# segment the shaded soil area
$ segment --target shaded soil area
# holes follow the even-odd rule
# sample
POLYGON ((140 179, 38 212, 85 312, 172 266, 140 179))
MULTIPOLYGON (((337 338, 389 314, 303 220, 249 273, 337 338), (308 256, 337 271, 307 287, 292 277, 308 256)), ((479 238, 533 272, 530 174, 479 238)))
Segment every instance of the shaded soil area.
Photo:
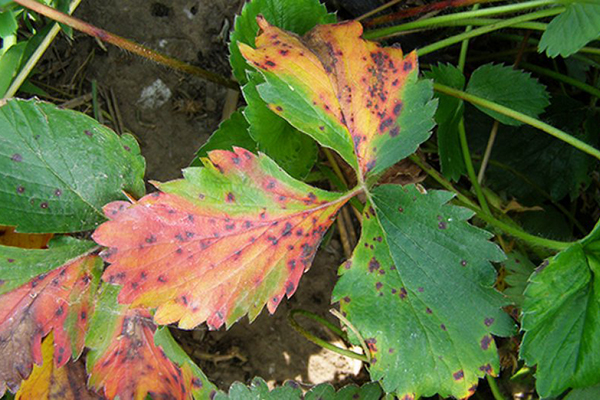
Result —
MULTIPOLYGON (((147 163, 147 180, 165 181, 181 177, 181 170, 189 165, 197 150, 218 126, 228 91, 218 85, 156 65, 111 46, 107 47, 85 35, 75 32, 73 40, 57 39, 50 52, 39 65, 43 71, 37 83, 54 93, 66 92, 82 103, 76 108, 91 114, 91 83, 96 82, 102 109, 107 110, 101 117, 102 122, 119 132, 131 132, 138 140, 147 163)), ((255 376, 262 376, 271 386, 292 379, 308 385, 327 381, 339 387, 351 382, 362 383, 368 378, 360 362, 351 360, 322 349, 302 337, 290 327, 287 317, 290 310, 301 308, 336 321, 329 313, 331 293, 337 277, 337 268, 345 258, 335 233, 332 239, 323 245, 311 269, 303 277, 298 290, 291 300, 282 303, 273 317, 265 310, 251 325, 245 318, 226 331, 208 332, 204 325, 192 331, 172 330, 173 334, 213 382, 226 391, 234 381, 247 382, 255 376)), ((238 0, 190 1, 107 0, 102 2, 84 1, 76 12, 76 16, 99 27, 208 70, 229 76, 227 40, 235 15, 241 8, 242 2, 238 0)), ((323 338, 334 341, 332 334, 303 318, 301 323, 323 338)))

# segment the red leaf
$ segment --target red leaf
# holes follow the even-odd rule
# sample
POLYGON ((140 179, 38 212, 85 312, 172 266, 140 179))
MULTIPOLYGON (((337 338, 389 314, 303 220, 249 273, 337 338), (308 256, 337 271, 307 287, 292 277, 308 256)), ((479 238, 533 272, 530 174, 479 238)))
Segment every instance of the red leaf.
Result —
POLYGON ((13 393, 17 390, 22 379, 27 378, 31 372, 34 363, 40 365, 42 361, 41 346, 41 339, 53 329, 54 335, 54 363, 57 368, 61 367, 70 359, 73 351, 77 357, 83 349, 85 331, 87 327, 87 318, 93 306, 88 295, 93 274, 93 269, 97 267, 97 262, 101 262, 98 256, 84 256, 42 275, 37 276, 27 283, 1 296, 0 303, 0 397, 8 387, 13 393))
POLYGON ((106 347, 98 352, 92 351, 88 356, 88 370, 90 374, 89 385, 99 391, 103 389, 106 398, 112 399, 117 396, 121 399, 129 399, 144 400, 148 395, 152 398, 191 399, 194 386, 192 372, 187 364, 181 368, 176 365, 168 358, 163 350, 154 344, 154 334, 156 327, 151 320, 151 315, 144 309, 126 309, 117 317, 112 330, 105 339, 106 347))
POLYGON ((110 264, 103 277, 105 281, 122 285, 119 302, 158 308, 154 318, 157 323, 166 324, 178 321, 181 328, 191 328, 205 321, 213 328, 219 328, 225 322, 228 326, 247 313, 252 321, 266 305, 272 314, 284 296, 290 297, 295 291, 302 273, 309 268, 322 237, 331 224, 337 211, 353 193, 342 196, 313 188, 290 177, 265 155, 258 156, 237 147, 234 152, 220 150, 211 152, 204 168, 190 168, 185 171, 185 179, 157 185, 163 191, 146 196, 134 205, 118 202, 109 204, 104 211, 112 220, 101 225, 92 236, 97 242, 110 248, 102 255, 110 264))

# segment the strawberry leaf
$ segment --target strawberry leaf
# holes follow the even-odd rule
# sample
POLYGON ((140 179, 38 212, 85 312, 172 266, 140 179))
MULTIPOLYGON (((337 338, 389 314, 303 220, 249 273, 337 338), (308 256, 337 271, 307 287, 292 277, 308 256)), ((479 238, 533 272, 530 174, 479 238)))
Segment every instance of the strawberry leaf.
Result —
POLYGON ((274 25, 282 29, 288 30, 300 35, 304 34, 317 24, 332 23, 336 21, 335 15, 327 12, 326 7, 317 0, 251 0, 245 4, 241 13, 236 17, 233 30, 230 37, 230 62, 234 76, 241 85, 248 83, 246 72, 252 69, 245 61, 238 48, 238 42, 253 45, 259 30, 256 18, 259 14, 263 16, 274 25))
POLYGON ((13 393, 17 389, 22 378, 28 377, 34 363, 39 365, 42 361, 41 347, 41 339, 53 329, 54 335, 54 361, 57 368, 65 364, 71 357, 77 359, 83 350, 84 336, 87 329, 88 316, 93 308, 92 296, 99 278, 102 263, 99 257, 86 255, 93 243, 72 240, 67 243, 47 250, 29 250, 0 246, 0 396, 4 393, 7 386, 13 393))
POLYGON ((378 44, 361 39, 362 27, 359 22, 347 22, 338 24, 317 26, 301 39, 269 24, 264 18, 258 17, 258 23, 263 32, 256 38, 256 50, 242 43, 239 48, 245 58, 261 72, 267 82, 257 87, 259 93, 273 111, 287 120, 293 126, 314 138, 322 145, 336 150, 359 174, 361 178, 377 174, 415 151, 417 146, 428 138, 432 127, 435 102, 431 101, 433 87, 429 81, 417 81, 418 68, 415 51, 404 57, 401 49, 381 48, 378 44))
MULTIPOLYGON (((471 76, 466 89, 468 93, 487 99, 535 118, 539 116, 549 104, 549 95, 544 85, 540 83, 527 72, 503 65, 490 63, 477 68, 471 76)), ((474 105, 481 111, 502 123, 507 125, 518 126, 523 123, 484 107, 474 105)))
POLYGON ((329 384, 320 384, 315 386, 304 394, 301 389, 299 384, 294 381, 288 381, 283 385, 270 390, 266 382, 261 377, 255 377, 250 384, 247 386, 239 382, 232 383, 228 394, 221 392, 216 395, 214 400, 278 400, 282 399, 289 400, 343 400, 347 399, 360 400, 379 400, 382 394, 381 387, 376 383, 369 383, 359 387, 356 385, 348 385, 337 391, 329 384))
POLYGON ((43 362, 41 366, 35 365, 31 374, 27 380, 22 383, 21 387, 16 395, 16 400, 26 400, 30 399, 41 400, 63 399, 66 400, 85 400, 100 399, 100 396, 86 387, 87 376, 83 362, 69 362, 58 369, 53 363, 54 353, 54 346, 53 333, 51 332, 43 341, 41 347, 43 362))
MULTIPOLYGON (((464 105, 462 100, 440 93, 436 93, 435 97, 439 99, 439 105, 435 114, 435 120, 438 125, 437 130, 438 149, 442 173, 449 179, 458 181, 462 175, 466 173, 466 168, 460 142, 458 126, 460 121, 463 117, 464 109, 464 105)), ((456 67, 450 64, 439 64, 436 66, 432 66, 430 71, 423 74, 427 77, 437 82, 463 91, 465 84, 465 78, 462 72, 456 67)))
POLYGON ((548 25, 542 36, 538 46, 540 52, 546 51, 547 56, 554 58, 559 55, 565 58, 577 52, 583 47, 591 41, 600 37, 600 4, 583 0, 575 0, 567 3, 565 11, 555 17, 548 25))
POLYGON ((242 148, 235 148, 234 152, 217 150, 210 153, 204 168, 187 168, 183 179, 157 185, 161 191, 144 197, 133 205, 121 202, 110 203, 104 210, 111 220, 100 226, 92 236, 97 242, 109 248, 103 258, 111 263, 102 277, 106 281, 123 285, 119 298, 120 303, 157 308, 155 321, 161 325, 179 321, 179 327, 190 329, 205 321, 212 328, 219 328, 224 322, 229 326, 245 314, 253 321, 265 305, 272 314, 284 296, 293 295, 304 270, 309 268, 321 239, 331 224, 336 213, 352 194, 342 195, 313 188, 290 177, 265 155, 257 156, 242 148))
POLYGON ((61 109, 51 104, 38 101, 9 100, 0 110, 0 224, 15 226, 19 232, 36 233, 67 233, 92 229, 105 219, 100 208, 110 201, 123 198, 122 189, 140 197, 144 192, 144 162, 137 143, 131 135, 118 136, 111 130, 83 114, 74 111, 61 109))
POLYGON ((380 380, 385 392, 396 394, 400 399, 412 399, 437 393, 442 396, 467 397, 474 393, 479 377, 487 373, 495 375, 499 370, 498 356, 492 334, 505 336, 510 334, 513 327, 510 319, 500 308, 505 302, 500 294, 491 288, 495 281, 495 271, 490 262, 504 259, 501 250, 487 240, 491 235, 468 224, 466 220, 472 216, 472 211, 446 204, 453 197, 450 192, 434 191, 422 195, 415 186, 384 185, 373 190, 374 207, 365 207, 362 236, 351 259, 340 268, 341 277, 334 290, 333 299, 340 302, 341 309, 365 339, 372 356, 370 370, 372 380, 380 380))
POLYGON ((520 355, 529 366, 537 365, 536 388, 541 397, 551 397, 559 395, 568 388, 583 388, 600 383, 600 314, 600 222, 587 237, 572 245, 541 265, 530 278, 530 282, 525 292, 522 321, 522 329, 525 333, 520 350, 520 355))
POLYGON ((180 367, 170 360, 162 349, 155 344, 154 337, 156 329, 149 311, 142 309, 132 309, 118 304, 116 300, 119 288, 112 285, 105 285, 98 301, 98 305, 90 323, 90 328, 85 345, 91 349, 87 356, 87 370, 90 375, 89 385, 110 399, 117 397, 124 399, 145 399, 147 395, 153 398, 190 399, 193 391, 201 388, 202 382, 194 377, 188 364, 180 367))

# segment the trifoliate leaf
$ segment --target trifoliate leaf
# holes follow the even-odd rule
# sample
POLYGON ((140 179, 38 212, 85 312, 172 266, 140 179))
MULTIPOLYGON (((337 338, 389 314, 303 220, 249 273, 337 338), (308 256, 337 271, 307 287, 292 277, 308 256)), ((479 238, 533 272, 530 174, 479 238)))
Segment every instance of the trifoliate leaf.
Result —
POLYGON ((505 256, 497 246, 488 241, 490 234, 466 223, 473 212, 446 203, 453 197, 450 192, 434 191, 423 194, 414 186, 383 185, 373 191, 374 207, 367 206, 363 215, 363 232, 351 259, 340 267, 341 277, 334 290, 333 299, 340 302, 341 309, 363 337, 372 355, 370 370, 372 380, 380 381, 386 392, 393 393, 401 399, 413 399, 438 393, 442 396, 467 397, 474 393, 479 378, 487 374, 496 375, 500 369, 493 335, 508 336, 514 327, 510 319, 500 308, 508 302, 492 288, 496 274, 489 261, 501 261, 505 256))
POLYGON ((525 292, 525 301, 523 306, 522 329, 525 333, 519 354, 529 366, 537 365, 536 382, 537 392, 543 397, 557 396, 569 388, 583 388, 600 383, 600 293, 600 224, 597 224, 592 233, 543 263, 530 278, 530 283, 525 292))
MULTIPOLYGON (((530 73, 507 66, 498 64, 485 64, 474 71, 468 83, 466 91, 471 94, 481 97, 533 117, 538 117, 550 103, 546 87, 533 78, 530 73)), ((479 110, 489 115, 504 124, 516 126, 522 125, 522 123, 511 118, 481 106, 475 105, 479 110)))
POLYGON ((62 366, 73 356, 75 360, 83 351, 84 337, 88 323, 88 317, 93 309, 92 299, 98 280, 102 263, 99 257, 86 255, 90 248, 89 242, 77 242, 73 239, 71 243, 46 250, 36 250, 12 248, 0 246, 0 318, 0 397, 7 388, 15 393, 22 379, 29 376, 34 363, 38 365, 42 364, 41 339, 52 330, 54 334, 54 363, 57 368, 62 366))
POLYGON ((165 398, 181 400, 192 399, 192 392, 201 389, 203 382, 192 375, 191 367, 187 363, 180 367, 170 360, 162 349, 155 344, 154 337, 156 329, 149 311, 142 309, 133 309, 118 305, 116 299, 119 288, 111 285, 104 285, 104 290, 98 301, 97 309, 90 323, 90 331, 86 339, 86 346, 91 349, 87 356, 87 370, 90 375, 89 386, 102 393, 109 399, 113 398, 142 400, 149 396, 153 398, 165 398))
POLYGON ((213 133, 209 139, 198 151, 196 156, 190 166, 202 166, 201 159, 207 156, 209 151, 216 150, 231 150, 235 147, 240 147, 253 152, 257 151, 257 145, 248 132, 249 125, 242 113, 244 109, 242 108, 233 113, 230 117, 222 122, 217 130, 213 133))
MULTIPOLYGON (((460 141, 458 127, 459 122, 463 116, 464 106, 462 100, 444 94, 436 93, 435 95, 439 100, 439 104, 435 116, 436 123, 438 124, 437 131, 438 148, 442 173, 449 179, 457 181, 466 171, 460 141)), ((432 79, 437 82, 463 91, 466 80, 462 72, 457 68, 450 64, 439 64, 436 66, 432 66, 431 71, 425 72, 425 77, 432 79)))
POLYGON ((381 48, 378 44, 361 39, 362 27, 357 21, 318 26, 301 38, 270 25, 264 18, 258 17, 262 32, 256 39, 256 49, 240 43, 240 49, 245 58, 261 72, 267 82, 257 87, 260 95, 274 112, 284 118, 293 126, 312 137, 322 145, 334 149, 359 173, 362 181, 379 173, 414 152, 419 144, 429 138, 436 102, 431 100, 432 94, 431 81, 417 81, 418 69, 416 51, 404 56, 401 50, 396 48, 381 48))
POLYGON ((205 321, 212 328, 219 328, 224 322, 228 326, 249 312, 249 319, 253 321, 266 304, 272 314, 283 298, 293 294, 304 271, 309 268, 322 237, 332 223, 336 213, 352 194, 342 195, 313 188, 290 177, 265 155, 257 156, 241 148, 235 148, 233 152, 218 150, 210 152, 204 168, 190 168, 184 171, 185 178, 157 185, 161 191, 144 197, 134 205, 117 201, 106 206, 105 211, 111 220, 100 226, 92 236, 97 242, 110 248, 104 254, 105 260, 111 263, 103 275, 103 280, 124 286, 119 295, 120 303, 158 308, 154 318, 157 323, 166 324, 179 321, 179 327, 190 329, 205 321))
POLYGON ((538 46, 539 52, 546 51, 547 56, 553 58, 559 55, 565 58, 575 53, 591 41, 600 37, 600 4, 596 2, 592 2, 584 0, 575 0, 569 2, 565 11, 555 17, 548 25, 542 36, 538 46))
POLYGON ((235 77, 241 85, 247 84, 246 72, 253 69, 246 62, 239 51, 238 43, 253 45, 256 37, 259 32, 259 27, 255 18, 260 14, 268 21, 275 26, 295 33, 302 36, 316 25, 336 22, 335 14, 328 13, 324 5, 318 0, 252 0, 245 4, 241 14, 236 17, 233 30, 230 37, 230 63, 235 77))
POLYGON ((79 112, 61 109, 51 104, 38 101, 9 100, 0 110, 0 224, 16 226, 18 231, 31 233, 72 232, 92 229, 105 220, 100 207, 113 200, 123 198, 123 189, 137 197, 144 194, 144 162, 137 143, 131 135, 118 136, 111 130, 79 112))
POLYGON ((51 332, 43 341, 41 347, 41 352, 43 360, 42 365, 34 365, 32 373, 22 384, 16 395, 16 400, 52 400, 56 399, 67 400, 89 400, 102 399, 99 395, 88 389, 86 385, 87 376, 83 362, 70 362, 58 368, 54 365, 54 346, 53 333, 51 332))

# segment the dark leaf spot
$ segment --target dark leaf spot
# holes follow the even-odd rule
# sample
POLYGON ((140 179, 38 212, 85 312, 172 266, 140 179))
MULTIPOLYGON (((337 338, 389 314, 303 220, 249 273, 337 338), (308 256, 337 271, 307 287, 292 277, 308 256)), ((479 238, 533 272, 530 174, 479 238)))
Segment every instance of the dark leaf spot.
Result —
POLYGON ((15 162, 21 162, 22 160, 22 156, 20 154, 16 153, 12 155, 11 160, 15 162))
POLYGON ((464 378, 464 373, 462 369, 454 373, 453 376, 454 380, 460 380, 464 378))

